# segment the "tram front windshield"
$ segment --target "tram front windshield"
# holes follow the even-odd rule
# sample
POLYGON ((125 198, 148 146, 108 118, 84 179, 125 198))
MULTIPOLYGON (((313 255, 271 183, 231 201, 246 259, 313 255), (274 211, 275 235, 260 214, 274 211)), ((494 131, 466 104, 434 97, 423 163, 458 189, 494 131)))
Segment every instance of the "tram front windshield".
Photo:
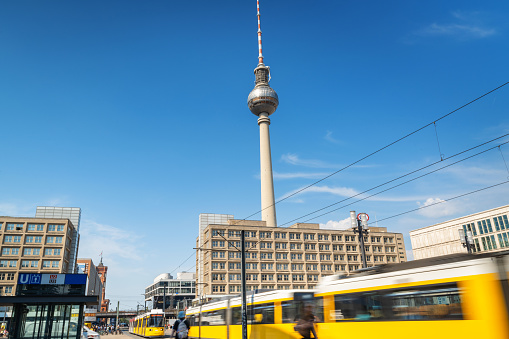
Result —
POLYGON ((150 320, 150 327, 163 327, 163 316, 161 315, 151 315, 150 320))

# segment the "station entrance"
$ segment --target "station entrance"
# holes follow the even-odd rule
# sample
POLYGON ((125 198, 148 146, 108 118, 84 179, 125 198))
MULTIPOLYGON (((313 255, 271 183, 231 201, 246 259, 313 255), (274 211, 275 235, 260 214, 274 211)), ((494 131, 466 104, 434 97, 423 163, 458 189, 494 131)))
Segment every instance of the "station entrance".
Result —
POLYGON ((43 304, 38 305, 16 304, 14 310, 13 337, 27 339, 36 339, 40 338, 55 339, 70 339, 78 338, 81 331, 80 315, 81 305, 63 304, 43 304))
POLYGON ((98 296, 86 296, 85 290, 87 279, 86 274, 47 274, 26 274, 20 274, 15 296, 5 297, 0 297, 0 306, 13 306, 13 315, 8 327, 8 339, 80 339, 82 331, 84 315, 84 309, 86 305, 98 305, 98 296))

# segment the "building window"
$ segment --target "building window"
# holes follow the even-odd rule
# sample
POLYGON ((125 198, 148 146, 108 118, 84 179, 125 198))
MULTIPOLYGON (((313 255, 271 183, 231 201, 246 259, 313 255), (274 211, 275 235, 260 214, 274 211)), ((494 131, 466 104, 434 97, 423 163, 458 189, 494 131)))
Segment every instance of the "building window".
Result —
POLYGON ((225 235, 225 231, 224 230, 220 230, 214 229, 212 231, 212 236, 223 236, 225 235))
POLYGON ((271 232, 260 232, 262 231, 259 232, 260 238, 271 238, 271 232))
POLYGON ((42 243, 42 236, 35 236, 34 241, 35 239, 35 243, 42 243))
POLYGON ((62 242, 63 237, 55 237, 55 243, 59 244, 63 243, 62 242))
POLYGON ((17 267, 17 260, 0 260, 0 267, 4 267, 15 268, 17 267))

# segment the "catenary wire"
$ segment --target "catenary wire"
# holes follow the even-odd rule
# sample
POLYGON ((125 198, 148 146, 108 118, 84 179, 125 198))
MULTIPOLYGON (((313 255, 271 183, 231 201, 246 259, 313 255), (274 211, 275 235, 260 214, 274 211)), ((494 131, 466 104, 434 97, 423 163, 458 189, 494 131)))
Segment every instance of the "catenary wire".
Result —
MULTIPOLYGON (((284 223, 279 226, 284 226, 298 220, 329 208, 338 204, 349 200, 363 194, 386 185, 390 183, 398 180, 425 169, 433 166, 446 160, 448 160, 473 150, 480 147, 509 135, 509 133, 501 136, 465 150, 425 166, 405 174, 373 187, 349 197, 304 215, 284 223)), ((493 147, 469 157, 462 160, 466 160, 474 156, 479 155, 485 152, 493 149, 498 148, 503 145, 508 143, 508 141, 497 146, 493 147)), ((456 162, 441 168, 438 170, 448 167, 457 163, 456 162)), ((406 183, 421 177, 420 176, 405 182, 406 183)), ((429 174, 438 171, 436 170, 428 173, 429 174)), ((361 199, 360 201, 366 199, 361 199)), ((342 207, 349 206, 347 205, 342 207)))
MULTIPOLYGON (((354 204, 398 187, 413 181, 434 173, 446 168, 467 160, 495 149, 505 144, 509 143, 508 141, 501 144, 482 151, 470 156, 434 170, 429 172, 393 186, 386 189, 363 198, 357 200, 353 202, 342 206, 338 208, 334 209, 313 217, 301 222, 305 223, 343 208, 354 204)), ((307 214, 299 218, 293 220, 284 224, 290 223, 294 221, 310 215, 327 208, 327 207, 315 211, 307 214)), ((329 207, 350 199, 366 192, 366 191, 360 193, 336 203, 329 205, 329 207)), ((460 154, 466 152, 480 146, 479 145, 467 150, 459 153, 450 157, 451 158, 460 154)), ((410 173, 414 173, 422 169, 431 166, 429 165, 410 173)), ((260 239, 253 245, 255 246, 262 241, 260 239)), ((376 186, 379 187, 385 185, 386 183, 376 186)), ((399 179, 399 177, 390 181, 389 182, 399 179)), ((493 140, 499 139, 504 136, 495 139, 493 140)))
MULTIPOLYGON (((303 222, 307 222, 317 218, 321 216, 326 215, 343 208, 352 205, 356 203, 370 198, 398 187, 426 176, 434 173, 441 170, 462 162, 497 148, 499 147, 497 146, 487 149, 475 154, 445 166, 439 168, 424 174, 411 179, 383 190, 381 191, 360 199, 348 204, 319 215, 305 221, 303 222)), ((509 141, 502 144, 501 145, 509 143, 509 141)))
POLYGON ((289 195, 282 198, 277 201, 272 205, 265 208, 247 217, 248 218, 261 212, 266 209, 275 205, 291 197, 296 195, 305 190, 337 174, 370 157, 395 144, 426 128, 447 117, 464 108, 486 96, 507 85, 509 82, 507 82, 489 91, 465 104, 444 115, 433 121, 421 127, 390 143, 346 166, 306 186, 294 192, 289 195))
MULTIPOLYGON (((453 110, 448 113, 443 115, 437 119, 411 132, 367 155, 346 166, 304 187, 296 191, 291 194, 280 199, 273 204, 262 209, 242 219, 238 220, 238 222, 244 221, 253 216, 273 206, 298 194, 323 181, 351 167, 360 162, 405 139, 439 121, 474 103, 475 102, 494 92, 509 84, 509 82, 506 82, 501 85, 489 91, 459 107, 453 110)), ((173 272, 186 262, 190 258, 188 258, 172 272, 173 272)), ((195 255, 196 249, 191 256, 195 255)), ((232 225, 233 227, 236 223, 232 225)))
POLYGON ((403 215, 420 210, 426 208, 442 203, 460 198, 469 195, 473 194, 505 184, 509 183, 509 180, 503 182, 479 189, 472 191, 453 197, 443 200, 424 206, 404 212, 388 217, 381 219, 378 220, 378 222, 383 221, 397 217, 403 215))
POLYGON ((183 265, 194 255, 195 255, 196 251, 196 249, 192 254, 177 267, 172 271, 169 273, 172 274, 174 272, 183 265))

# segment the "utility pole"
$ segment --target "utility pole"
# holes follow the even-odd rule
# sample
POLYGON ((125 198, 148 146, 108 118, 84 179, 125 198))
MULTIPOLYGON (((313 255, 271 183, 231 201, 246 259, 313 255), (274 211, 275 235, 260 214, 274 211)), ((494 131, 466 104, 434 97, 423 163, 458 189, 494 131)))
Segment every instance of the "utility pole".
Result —
POLYGON ((242 339, 247 339, 247 320, 246 287, 246 264, 245 241, 245 231, 243 228, 241 231, 241 281, 242 305, 241 309, 242 315, 242 339))
POLYGON ((354 233, 359 233, 359 238, 361 251, 362 267, 367 269, 367 263, 365 249, 364 240, 364 236, 369 234, 367 221, 369 220, 369 216, 365 213, 360 213, 356 216, 356 211, 350 211, 350 216, 352 225, 354 229, 354 233))
POLYGON ((118 323, 119 319, 119 300, 117 303, 116 318, 116 324, 115 324, 117 328, 119 325, 119 321, 118 323))
POLYGON ((166 284, 168 283, 164 282, 163 283, 163 315, 164 323, 166 323, 166 318, 165 314, 166 306, 165 299, 166 301, 166 284))

